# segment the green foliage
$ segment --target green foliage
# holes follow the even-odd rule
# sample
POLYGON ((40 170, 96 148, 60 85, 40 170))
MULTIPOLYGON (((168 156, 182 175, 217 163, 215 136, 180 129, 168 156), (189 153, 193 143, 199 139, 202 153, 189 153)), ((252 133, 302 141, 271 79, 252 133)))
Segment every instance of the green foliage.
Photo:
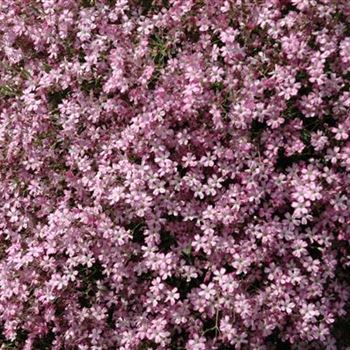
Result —
POLYGON ((56 91, 50 92, 48 94, 48 103, 51 105, 52 109, 56 109, 70 93, 72 91, 68 88, 60 91, 56 91))
POLYGON ((95 6, 95 0, 81 0, 80 3, 81 6, 86 8, 95 6))
POLYGON ((160 233, 160 237, 161 241, 160 244, 160 248, 161 250, 166 252, 170 250, 172 246, 177 245, 177 241, 175 236, 174 236, 169 232, 165 231, 161 231, 160 233))
POLYGON ((212 90, 214 90, 216 92, 221 92, 224 88, 224 84, 221 82, 216 82, 211 85, 212 90))
POLYGON ((55 334, 51 331, 48 332, 48 333, 40 337, 36 338, 33 344, 33 348, 35 349, 42 350, 48 350, 52 349, 52 343, 55 338, 55 334))
POLYGON ((96 282, 104 278, 103 272, 103 268, 100 262, 96 261, 90 268, 85 266, 80 266, 79 271, 77 278, 78 280, 82 281, 82 286, 78 290, 80 291, 79 302, 82 307, 91 307, 91 302, 95 295, 97 291, 96 282))
POLYGON ((145 223, 141 221, 140 222, 136 222, 130 223, 127 227, 128 230, 131 230, 133 238, 133 242, 137 243, 144 244, 144 238, 145 240, 144 234, 143 232, 145 227, 145 223))
POLYGON ((83 80, 81 84, 81 90, 87 93, 91 93, 91 92, 97 97, 99 96, 102 90, 102 82, 101 78, 95 78, 93 79, 87 80, 83 80))
POLYGON ((175 54, 175 50, 173 49, 172 48, 170 43, 168 39, 165 34, 156 33, 156 34, 151 35, 150 40, 150 53, 153 60, 155 64, 158 68, 160 68, 164 67, 169 59, 170 58, 175 54))
POLYGON ((17 330, 16 339, 12 341, 7 340, 3 334, 4 330, 3 331, 3 327, 0 326, 0 344, 3 348, 1 349, 8 350, 17 350, 22 349, 26 340, 28 336, 28 332, 22 329, 17 330))
POLYGON ((138 156, 134 154, 129 154, 128 157, 129 162, 140 165, 141 163, 141 158, 138 156))
POLYGON ((159 11, 163 8, 169 9, 170 5, 169 0, 163 0, 159 1, 155 0, 137 0, 137 4, 141 9, 143 15, 147 15, 151 10, 158 11, 159 11))
POLYGON ((260 140, 262 132, 263 132, 266 127, 266 123, 260 122, 257 120, 255 119, 252 121, 250 135, 252 141, 258 143, 256 144, 260 144, 260 140))
POLYGON ((16 88, 12 86, 8 85, 4 85, 0 86, 0 96, 3 97, 7 98, 11 97, 15 97, 19 95, 19 90, 16 88))

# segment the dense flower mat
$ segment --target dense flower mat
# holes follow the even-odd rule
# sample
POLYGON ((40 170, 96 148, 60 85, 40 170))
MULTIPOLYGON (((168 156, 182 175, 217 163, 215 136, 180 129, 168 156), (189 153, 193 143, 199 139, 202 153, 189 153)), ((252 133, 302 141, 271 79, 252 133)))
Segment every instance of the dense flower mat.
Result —
POLYGON ((113 350, 179 349, 196 350, 345 349, 349 345, 350 249, 350 1, 344 0, 0 0, 0 349, 113 350))

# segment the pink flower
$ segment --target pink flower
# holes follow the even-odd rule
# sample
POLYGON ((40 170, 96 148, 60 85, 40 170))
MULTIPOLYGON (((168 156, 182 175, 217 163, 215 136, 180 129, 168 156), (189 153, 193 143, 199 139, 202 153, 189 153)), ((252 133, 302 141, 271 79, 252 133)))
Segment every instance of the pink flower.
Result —
POLYGON ((211 300, 215 297, 216 293, 214 286, 214 283, 210 283, 207 285, 203 284, 202 283, 200 287, 201 289, 198 293, 198 295, 206 299, 207 300, 211 300))
POLYGON ((206 341, 204 337, 201 337, 197 334, 195 334, 194 337, 187 342, 186 347, 187 350, 206 350, 206 341))

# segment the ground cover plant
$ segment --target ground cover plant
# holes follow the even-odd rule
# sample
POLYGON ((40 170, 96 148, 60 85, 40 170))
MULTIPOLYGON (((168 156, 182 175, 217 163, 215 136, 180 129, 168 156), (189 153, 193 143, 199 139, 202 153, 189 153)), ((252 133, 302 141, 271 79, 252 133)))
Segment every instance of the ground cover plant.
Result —
POLYGON ((0 0, 0 349, 107 350, 185 349, 190 350, 348 349, 349 339, 350 258, 350 1, 344 0, 0 0))

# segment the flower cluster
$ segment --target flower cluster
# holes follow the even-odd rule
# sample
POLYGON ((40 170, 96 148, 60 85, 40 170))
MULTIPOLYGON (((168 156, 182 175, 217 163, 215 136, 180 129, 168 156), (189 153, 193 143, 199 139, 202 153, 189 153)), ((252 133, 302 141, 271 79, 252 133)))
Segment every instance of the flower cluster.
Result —
POLYGON ((350 1, 341 0, 1 0, 0 5, 0 267, 0 349, 104 350, 181 349, 191 350, 240 349, 254 350, 293 349, 346 349, 350 342, 347 337, 350 293, 350 1))

